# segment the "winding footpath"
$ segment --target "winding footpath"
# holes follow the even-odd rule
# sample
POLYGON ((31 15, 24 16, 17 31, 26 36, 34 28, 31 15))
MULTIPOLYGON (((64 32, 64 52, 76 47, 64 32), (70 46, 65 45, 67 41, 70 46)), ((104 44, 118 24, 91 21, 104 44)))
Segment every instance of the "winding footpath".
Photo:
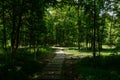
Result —
POLYGON ((58 47, 53 47, 56 49, 56 53, 55 51, 56 55, 48 64, 44 69, 41 77, 40 80, 62 80, 62 69, 65 57, 64 53, 62 48, 58 47))

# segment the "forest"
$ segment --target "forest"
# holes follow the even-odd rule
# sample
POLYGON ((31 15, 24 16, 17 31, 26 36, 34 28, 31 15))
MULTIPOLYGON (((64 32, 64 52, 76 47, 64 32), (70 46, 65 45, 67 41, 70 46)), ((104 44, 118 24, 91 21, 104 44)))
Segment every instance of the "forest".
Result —
MULTIPOLYGON (((55 54, 56 48, 51 47, 61 47, 64 49, 60 49, 65 53, 66 57, 71 56, 73 62, 68 68, 67 58, 64 61, 61 73, 62 78, 58 80, 116 80, 120 80, 120 0, 0 0, 0 80, 50 80, 50 79, 44 79, 40 77, 42 72, 44 72, 44 67, 58 54, 55 54), (68 75, 68 77, 64 76, 69 72, 69 68, 74 68, 73 72, 68 75), (72 57, 76 56, 80 57, 73 59, 72 57), (72 74, 74 78, 69 79, 72 74), (39 75, 36 79, 35 75, 39 75), (68 54, 66 53, 70 53, 73 55, 68 54)), ((52 80, 57 80, 55 79, 51 79, 52 80)))

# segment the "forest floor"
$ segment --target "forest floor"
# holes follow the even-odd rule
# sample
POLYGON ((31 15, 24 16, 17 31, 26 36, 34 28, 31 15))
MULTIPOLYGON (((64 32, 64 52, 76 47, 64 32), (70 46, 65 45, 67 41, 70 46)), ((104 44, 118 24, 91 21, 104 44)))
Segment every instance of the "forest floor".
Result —
POLYGON ((62 68, 64 60, 64 56, 65 58, 64 53, 62 50, 62 48, 57 48, 56 46, 55 50, 56 48, 56 53, 55 51, 56 54, 54 58, 49 62, 43 70, 42 74, 39 79, 42 80, 61 80, 62 78, 62 68))
MULTIPOLYGON (((43 80, 108 80, 109 76, 114 76, 114 75, 118 78, 115 78, 115 80, 120 80, 118 71, 114 70, 111 68, 108 69, 110 70, 105 70, 104 68, 98 67, 97 66, 96 71, 92 65, 93 65, 93 62, 90 62, 93 60, 92 55, 93 54, 89 54, 90 52, 87 53, 87 52, 83 54, 84 53, 79 52, 79 54, 76 54, 73 52, 66 51, 66 48, 58 47, 54 47, 56 50, 55 54, 56 53, 55 57, 53 57, 46 67, 43 70, 42 76, 38 79, 43 80), (98 76, 96 73, 97 71, 99 74, 98 76), (107 76, 103 78, 104 75, 108 75, 107 76), (103 73, 104 72, 106 73, 103 73)), ((118 60, 116 56, 110 56, 109 58, 108 54, 106 55, 105 53, 104 58, 102 56, 97 58, 98 63, 99 62, 102 61, 103 63, 98 64, 100 63, 95 64, 95 66, 104 65, 106 69, 107 64, 111 65, 113 61, 107 61, 115 58, 117 61, 114 62, 117 62, 118 60), (111 63, 108 63, 109 62, 111 63)), ((114 80, 114 78, 115 77, 111 77, 111 80, 114 80)), ((116 66, 113 66, 113 67, 117 69, 116 66)), ((116 65, 115 63, 114 65, 116 65)))
POLYGON ((63 67, 63 80, 80 80, 78 79, 79 77, 77 71, 77 65, 76 64, 78 59, 83 58, 88 56, 92 56, 89 54, 85 55, 87 54, 82 55, 84 54, 77 54, 73 52, 68 51, 65 47, 64 49, 63 47, 65 56, 63 67))
MULTIPOLYGON (((108 80, 110 76, 110 80, 120 80, 120 60, 120 56, 119 54, 116 54, 112 55, 114 51, 114 50, 107 50, 107 49, 102 51, 102 55, 103 53, 106 55, 102 56, 96 57, 96 61, 94 64, 94 58, 92 57, 92 53, 93 52, 84 50, 78 51, 78 50, 74 48, 58 47, 53 47, 52 49, 50 48, 40 48, 40 49, 37 54, 37 61, 34 60, 34 58, 32 54, 26 54, 30 52, 26 52, 20 53, 24 50, 22 49, 20 50, 15 63, 15 66, 7 65, 0 67, 0 80, 108 80), (108 55, 112 51, 112 54, 108 56, 108 55), (15 67, 15 71, 14 69, 15 67), (5 75, 7 76, 4 76, 5 75)), ((3 58, 5 58, 1 56, 0 60, 1 62, 3 58)))
POLYGON ((76 64, 75 63, 78 57, 74 56, 73 55, 73 54, 66 53, 64 52, 64 48, 58 47, 53 47, 56 48, 56 53, 55 51, 56 55, 48 64, 44 69, 42 73, 42 77, 41 75, 40 80, 77 80, 77 76, 78 78, 76 71, 76 64))

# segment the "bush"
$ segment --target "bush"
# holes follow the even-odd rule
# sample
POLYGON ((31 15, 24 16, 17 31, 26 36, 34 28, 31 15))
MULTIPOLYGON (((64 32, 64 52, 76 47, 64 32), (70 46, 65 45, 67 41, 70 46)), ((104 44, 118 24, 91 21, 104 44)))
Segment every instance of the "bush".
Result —
POLYGON ((30 76, 33 76, 34 74, 42 71, 42 68, 45 66, 43 64, 36 61, 31 61, 19 62, 15 61, 17 62, 14 62, 14 65, 8 64, 1 67, 0 68, 0 80, 30 80, 30 76))

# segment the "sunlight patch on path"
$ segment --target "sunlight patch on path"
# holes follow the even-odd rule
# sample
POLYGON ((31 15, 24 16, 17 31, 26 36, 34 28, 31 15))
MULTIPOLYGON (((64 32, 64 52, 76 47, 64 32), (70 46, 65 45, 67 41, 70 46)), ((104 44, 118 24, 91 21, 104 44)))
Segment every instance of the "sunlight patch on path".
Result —
POLYGON ((48 64, 44 69, 41 77, 40 76, 40 80, 61 80, 62 72, 62 68, 65 56, 64 53, 63 48, 58 47, 54 47, 52 48, 56 49, 56 53, 55 51, 56 55, 48 64))

